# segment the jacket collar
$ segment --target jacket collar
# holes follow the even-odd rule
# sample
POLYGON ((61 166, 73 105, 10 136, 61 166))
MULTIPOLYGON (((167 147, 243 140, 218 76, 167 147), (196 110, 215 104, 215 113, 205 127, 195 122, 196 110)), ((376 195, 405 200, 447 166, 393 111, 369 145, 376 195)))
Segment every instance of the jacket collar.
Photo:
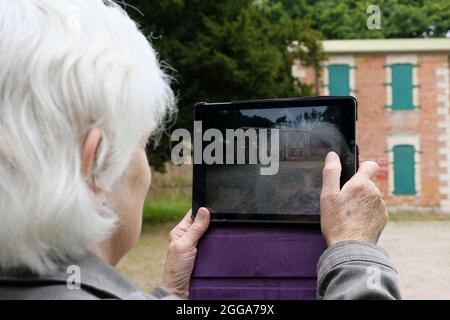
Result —
POLYGON ((83 256, 69 263, 65 263, 61 264, 59 270, 53 273, 46 275, 37 275, 22 271, 17 270, 6 272, 0 271, 0 283, 5 283, 24 286, 29 285, 36 285, 61 284, 67 286, 68 281, 73 274, 73 270, 79 270, 81 289, 83 289, 105 298, 111 298, 124 299, 128 296, 138 291, 123 275, 110 265, 105 262, 95 255, 90 253, 83 256))

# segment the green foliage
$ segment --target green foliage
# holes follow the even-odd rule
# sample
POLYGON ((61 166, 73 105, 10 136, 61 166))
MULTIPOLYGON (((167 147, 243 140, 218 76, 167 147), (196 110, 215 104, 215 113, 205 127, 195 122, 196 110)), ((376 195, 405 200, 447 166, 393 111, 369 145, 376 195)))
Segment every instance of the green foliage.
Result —
MULTIPOLYGON (((313 87, 295 82, 291 75, 292 62, 296 57, 318 70, 323 59, 319 39, 442 37, 450 34, 450 8, 448 0, 379 0, 375 1, 355 0, 228 0, 224 1, 204 0, 127 0, 129 13, 141 26, 150 39, 164 61, 173 68, 169 70, 174 77, 173 89, 178 93, 179 113, 173 128, 192 128, 193 106, 198 101, 213 102, 246 99, 290 97, 314 94, 313 87), (381 30, 369 30, 366 26, 367 17, 366 8, 374 3, 382 9, 381 30), (285 50, 294 40, 296 45, 290 50, 285 50), (131 8, 137 7, 140 12, 131 8)), ((155 169, 162 171, 170 153, 169 135, 164 135, 158 147, 149 147, 151 163, 155 169)))
POLYGON ((320 31, 325 39, 390 38, 442 37, 448 36, 450 29, 450 6, 448 0, 379 0, 375 1, 353 0, 283 0, 272 2, 282 3, 285 9, 295 18, 308 19, 314 29, 320 31), (367 7, 372 4, 380 6, 381 12, 381 30, 370 30, 365 26, 368 15, 366 11, 367 7))
MULTIPOLYGON (((130 8, 127 11, 141 26, 145 34, 151 35, 151 40, 163 60, 173 68, 175 81, 172 86, 178 94, 179 114, 173 129, 180 127, 192 129, 193 113, 193 105, 199 101, 215 102, 242 99, 279 98, 313 94, 312 87, 297 83, 291 75, 291 66, 295 56, 306 57, 305 61, 312 61, 312 65, 316 65, 320 55, 319 34, 311 29, 308 23, 300 20, 293 20, 286 14, 275 15, 271 5, 247 0, 208 1, 204 0, 127 0, 128 4, 138 8, 143 15, 130 8), (300 41, 304 50, 287 52, 286 48, 294 40, 300 41)), ((164 161, 168 158, 170 148, 169 137, 164 135, 158 148, 149 148, 150 161, 154 168, 162 170, 164 161)))

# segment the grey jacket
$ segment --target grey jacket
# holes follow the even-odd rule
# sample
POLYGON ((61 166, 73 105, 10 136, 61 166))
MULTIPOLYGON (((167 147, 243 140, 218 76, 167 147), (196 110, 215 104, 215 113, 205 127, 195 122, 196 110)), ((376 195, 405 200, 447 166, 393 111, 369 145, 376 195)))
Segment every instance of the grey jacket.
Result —
POLYGON ((0 300, 25 300, 46 299, 80 300, 103 299, 124 299, 143 300, 166 299, 179 299, 177 296, 171 295, 160 289, 156 289, 151 293, 144 293, 140 292, 120 273, 114 268, 93 254, 89 254, 75 262, 63 265, 59 271, 47 276, 36 276, 25 272, 17 271, 5 273, 0 271, 0 300), (72 276, 71 269, 72 265, 79 269, 79 283, 72 276))
MULTIPOLYGON (((80 289, 75 289, 70 277, 72 273, 67 273, 68 265, 63 266, 60 271, 48 276, 39 277, 22 272, 0 272, 0 300, 9 299, 130 299, 178 299, 178 297, 168 294, 160 289, 156 289, 151 293, 141 293, 115 269, 94 255, 89 255, 71 264, 79 268, 80 289)), ((317 299, 399 299, 400 295, 396 271, 391 264, 385 251, 375 246, 353 241, 347 241, 329 248, 322 255, 318 264, 318 282, 317 299)))
POLYGON ((397 273, 389 259, 387 252, 376 246, 356 241, 344 241, 327 249, 322 255, 319 261, 317 269, 317 279, 318 283, 317 294, 318 299, 401 299, 397 273))

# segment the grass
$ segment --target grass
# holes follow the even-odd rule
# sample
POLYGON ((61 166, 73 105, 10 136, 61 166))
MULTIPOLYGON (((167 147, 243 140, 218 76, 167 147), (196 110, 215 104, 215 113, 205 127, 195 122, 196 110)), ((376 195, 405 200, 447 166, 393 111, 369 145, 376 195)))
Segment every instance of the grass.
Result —
MULTIPOLYGON (((151 199, 147 199, 144 205, 144 213, 143 215, 144 223, 148 224, 163 223, 181 219, 192 206, 192 202, 191 197, 174 193, 168 193, 170 195, 153 197, 151 199)), ((399 213, 395 214, 391 213, 389 216, 389 221, 450 221, 450 215, 433 212, 427 213, 408 212, 406 213, 399 213)))
POLYGON ((450 215, 446 214, 436 213, 416 213, 413 212, 409 213, 404 213, 392 214, 392 212, 389 216, 389 221, 443 221, 450 221, 450 215))
POLYGON ((184 196, 178 196, 169 196, 165 196, 157 197, 146 200, 144 207, 144 211, 143 215, 144 223, 159 223, 176 220, 180 220, 188 211, 192 205, 192 201, 190 197, 184 196))

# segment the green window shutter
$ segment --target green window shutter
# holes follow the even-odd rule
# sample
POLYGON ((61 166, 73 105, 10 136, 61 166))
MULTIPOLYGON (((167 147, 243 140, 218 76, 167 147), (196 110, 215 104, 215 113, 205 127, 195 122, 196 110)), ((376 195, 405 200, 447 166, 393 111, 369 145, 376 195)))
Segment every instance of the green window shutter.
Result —
POLYGON ((416 194, 415 183, 415 159, 414 161, 415 150, 414 146, 408 145, 399 145, 394 147, 393 151, 394 153, 394 194, 399 195, 411 195, 416 194))
POLYGON ((350 65, 340 64, 336 64, 332 65, 327 66, 329 78, 329 94, 333 96, 346 96, 350 95, 349 73, 350 69, 350 65))
POLYGON ((392 84, 391 82, 392 90, 392 110, 405 110, 414 109, 413 100, 413 81, 412 76, 413 64, 391 64, 392 84))

